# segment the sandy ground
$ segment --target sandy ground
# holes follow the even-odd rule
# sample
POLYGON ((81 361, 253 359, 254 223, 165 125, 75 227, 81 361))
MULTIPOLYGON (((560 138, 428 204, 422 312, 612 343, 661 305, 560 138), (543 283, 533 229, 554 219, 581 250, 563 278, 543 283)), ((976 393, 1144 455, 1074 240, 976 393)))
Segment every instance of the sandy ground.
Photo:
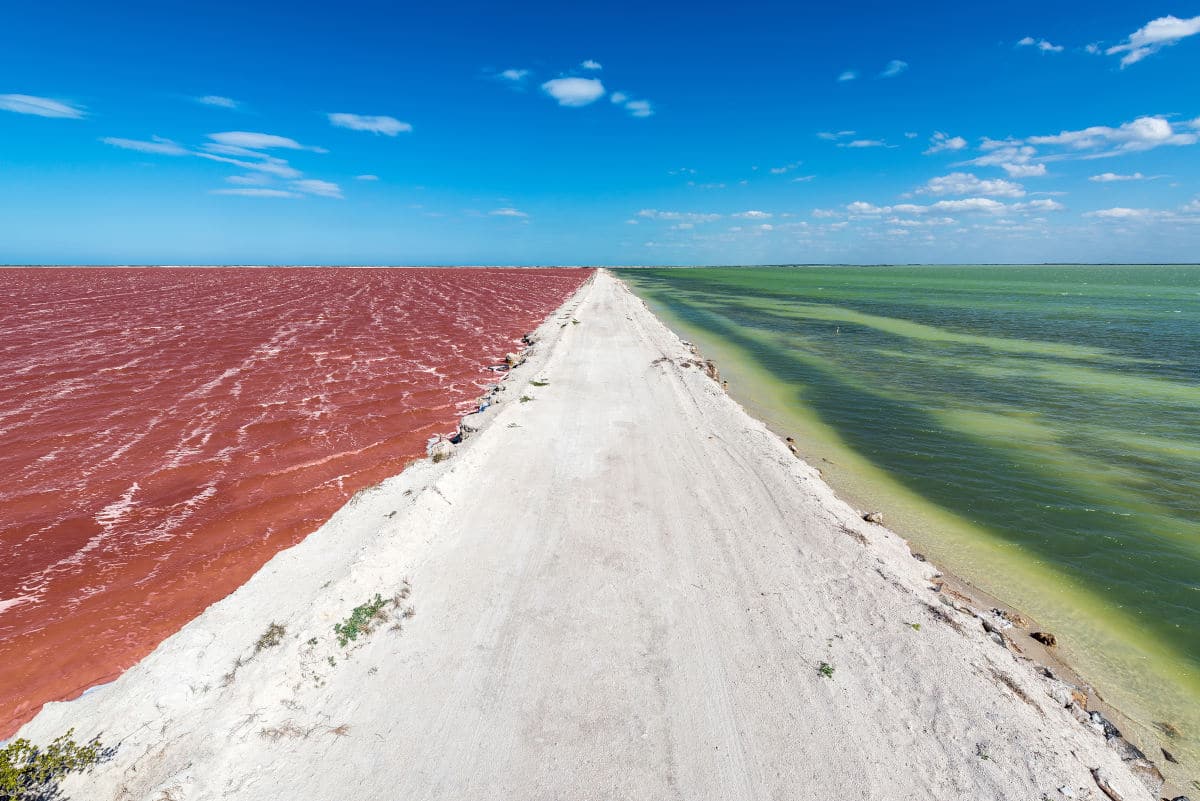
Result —
POLYGON ((691 353, 617 280, 603 271, 541 329, 527 363, 512 373, 485 426, 439 465, 425 461, 355 499, 305 542, 278 555, 243 588, 209 609, 117 681, 71 702, 50 705, 20 733, 42 742, 73 726, 79 736, 99 732, 116 754, 93 773, 66 781, 67 795, 81 799, 566 799, 1106 799, 1091 770, 1107 773, 1114 794, 1128 800, 1153 797, 1103 736, 1064 709, 1064 686, 1039 674, 1032 663, 989 638, 976 618, 945 603, 930 565, 914 559, 900 538, 841 503, 819 477, 696 367, 691 353), (386 601, 408 580, 412 595, 386 607, 392 620, 342 647, 333 628, 378 592, 386 601), (254 646, 271 622, 286 628, 279 645, 254 646))

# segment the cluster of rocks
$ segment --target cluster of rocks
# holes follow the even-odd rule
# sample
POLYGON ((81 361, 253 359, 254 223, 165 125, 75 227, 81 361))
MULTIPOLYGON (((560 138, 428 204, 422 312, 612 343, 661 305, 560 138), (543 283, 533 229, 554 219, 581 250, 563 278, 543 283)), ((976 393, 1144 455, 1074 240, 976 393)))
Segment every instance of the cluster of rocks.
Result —
MULTIPOLYGON (((461 418, 458 429, 451 437, 432 437, 427 447, 427 456, 436 463, 453 456, 454 447, 482 429, 484 422, 484 412, 500 402, 500 397, 506 388, 502 382, 493 385, 478 399, 475 410, 461 418)), ((488 366, 489 371, 506 373, 526 362, 526 350, 507 353, 502 364, 488 366)), ((525 334, 521 340, 526 349, 536 342, 533 334, 525 334)))

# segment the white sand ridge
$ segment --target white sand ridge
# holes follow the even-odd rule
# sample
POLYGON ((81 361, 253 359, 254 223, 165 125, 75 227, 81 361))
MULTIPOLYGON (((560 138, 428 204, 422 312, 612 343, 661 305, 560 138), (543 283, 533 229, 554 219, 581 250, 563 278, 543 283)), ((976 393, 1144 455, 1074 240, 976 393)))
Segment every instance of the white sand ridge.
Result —
POLYGON ((1152 797, 1103 737, 1074 720, 1032 664, 992 641, 973 618, 939 602, 930 565, 914 560, 903 541, 840 502, 814 472, 698 369, 690 352, 616 279, 603 272, 541 327, 527 363, 513 371, 487 425, 438 465, 424 462, 355 499, 305 542, 278 555, 244 587, 209 609, 118 680, 75 701, 49 705, 21 734, 43 742, 69 728, 119 747, 109 763, 63 784, 70 797, 93 799, 695 799, 979 799, 1104 798, 1090 770, 1101 768, 1115 793, 1130 801, 1152 797), (387 617, 343 647, 333 629, 377 594, 387 617), (254 646, 272 622, 286 629, 277 645, 254 646), (390 603, 409 580, 412 595, 390 603))

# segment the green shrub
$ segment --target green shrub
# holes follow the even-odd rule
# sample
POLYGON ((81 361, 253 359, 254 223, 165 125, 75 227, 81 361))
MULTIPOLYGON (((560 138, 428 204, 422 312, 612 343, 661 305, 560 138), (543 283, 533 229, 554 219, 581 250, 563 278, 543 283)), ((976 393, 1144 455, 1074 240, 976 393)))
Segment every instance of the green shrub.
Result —
POLYGON ((354 608, 351 614, 344 622, 335 624, 334 630, 338 637, 339 644, 344 647, 350 642, 356 640, 362 634, 370 634, 374 625, 389 620, 384 608, 387 603, 378 593, 371 600, 354 608))
POLYGON ((82 746, 74 741, 73 728, 44 748, 39 748, 25 739, 16 740, 0 750, 0 798, 4 801, 17 801, 52 795, 52 790, 59 779, 69 773, 86 769, 100 761, 102 754, 102 745, 97 737, 82 746))

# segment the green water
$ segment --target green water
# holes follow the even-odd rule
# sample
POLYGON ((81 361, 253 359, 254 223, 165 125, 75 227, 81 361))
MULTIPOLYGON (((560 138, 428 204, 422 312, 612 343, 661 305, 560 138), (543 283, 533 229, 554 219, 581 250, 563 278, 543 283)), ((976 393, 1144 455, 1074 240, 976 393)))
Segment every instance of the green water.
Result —
POLYGON ((634 269, 617 271, 666 321, 718 360, 735 396, 777 430, 796 433, 804 454, 850 501, 885 510, 889 522, 942 565, 1038 619, 1042 627, 1055 632, 1068 659, 1117 707, 1130 717, 1143 744, 1162 743, 1185 763, 1177 780, 1199 778, 1200 752, 1200 266, 901 266, 764 268, 634 269), (1169 722, 1181 735, 1166 738, 1155 722, 1169 722))

